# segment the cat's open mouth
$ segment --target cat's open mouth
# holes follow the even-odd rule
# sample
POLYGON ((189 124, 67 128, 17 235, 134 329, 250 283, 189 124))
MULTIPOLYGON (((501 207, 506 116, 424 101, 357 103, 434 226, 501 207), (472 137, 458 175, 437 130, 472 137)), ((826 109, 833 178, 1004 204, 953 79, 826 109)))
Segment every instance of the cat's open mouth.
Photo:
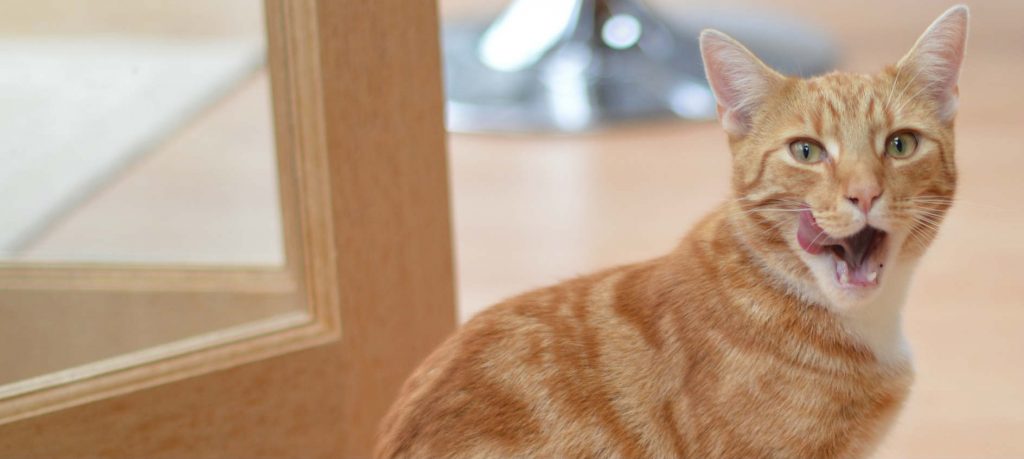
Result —
POLYGON ((819 226, 808 209, 800 213, 797 237, 800 246, 808 253, 830 257, 834 267, 836 280, 841 287, 854 288, 867 288, 877 286, 884 263, 887 233, 879 229, 867 226, 853 235, 843 238, 832 237, 819 226))

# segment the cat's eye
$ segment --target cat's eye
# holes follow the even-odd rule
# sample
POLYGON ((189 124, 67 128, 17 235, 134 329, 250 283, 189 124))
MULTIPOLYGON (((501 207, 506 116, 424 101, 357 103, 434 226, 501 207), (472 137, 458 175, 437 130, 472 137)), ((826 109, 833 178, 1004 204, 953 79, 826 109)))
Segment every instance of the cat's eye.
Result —
POLYGON ((817 163, 823 160, 826 155, 824 149, 819 143, 806 139, 800 139, 791 143, 789 148, 792 155, 797 161, 809 164, 817 163))
POLYGON ((913 154, 917 148, 918 142, 916 135, 910 132, 900 132, 890 136, 886 142, 885 154, 894 158, 906 158, 913 154))

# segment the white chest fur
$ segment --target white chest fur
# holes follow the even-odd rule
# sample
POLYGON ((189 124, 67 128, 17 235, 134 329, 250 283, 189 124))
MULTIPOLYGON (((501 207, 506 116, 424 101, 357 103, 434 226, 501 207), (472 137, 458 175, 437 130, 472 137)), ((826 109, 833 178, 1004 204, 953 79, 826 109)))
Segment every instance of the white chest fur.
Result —
POLYGON ((916 263, 901 263, 893 266, 889 269, 877 295, 865 303, 838 310, 842 322, 849 332, 875 353, 879 361, 886 363, 910 363, 910 350, 903 333, 902 320, 902 311, 916 263))

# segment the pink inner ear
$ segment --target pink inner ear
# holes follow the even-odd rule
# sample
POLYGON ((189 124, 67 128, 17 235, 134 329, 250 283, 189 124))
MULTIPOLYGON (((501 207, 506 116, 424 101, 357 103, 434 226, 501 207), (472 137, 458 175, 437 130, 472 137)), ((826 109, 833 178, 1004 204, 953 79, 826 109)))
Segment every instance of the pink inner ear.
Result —
POLYGON ((748 130, 752 112, 757 109, 766 92, 771 75, 765 66, 754 56, 741 45, 719 32, 705 31, 701 36, 701 49, 707 78, 718 104, 718 114, 726 131, 735 134, 741 134, 748 130))
POLYGON ((726 132, 734 134, 741 134, 747 131, 748 129, 749 122, 739 117, 737 112, 728 109, 721 104, 717 104, 717 116, 726 132))
POLYGON ((747 65, 736 49, 730 49, 732 45, 718 37, 710 38, 702 37, 704 63, 709 83, 715 95, 719 106, 726 112, 742 106, 744 96, 740 89, 742 84, 743 74, 747 65))
POLYGON ((959 6, 948 10, 927 29, 907 56, 902 59, 899 65, 912 67, 914 78, 919 83, 927 86, 932 96, 940 103, 941 109, 940 117, 951 119, 956 112, 958 91, 957 86, 960 70, 964 55, 966 42, 968 13, 966 7, 959 6))
POLYGON ((963 58, 964 50, 963 31, 950 30, 949 35, 943 34, 930 40, 927 47, 919 58, 920 63, 926 71, 930 73, 932 80, 941 84, 944 88, 951 89, 955 87, 958 81, 960 66, 963 58))

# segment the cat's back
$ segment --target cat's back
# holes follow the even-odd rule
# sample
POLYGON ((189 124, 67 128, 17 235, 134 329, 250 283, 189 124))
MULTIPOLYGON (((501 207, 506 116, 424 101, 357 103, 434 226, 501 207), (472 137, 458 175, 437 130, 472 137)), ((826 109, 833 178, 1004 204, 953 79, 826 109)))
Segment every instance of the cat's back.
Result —
POLYGON ((849 457, 867 451, 905 395, 909 377, 903 370, 881 367, 868 352, 849 342, 834 317, 823 309, 802 303, 766 283, 723 225, 722 212, 702 221, 672 254, 655 260, 604 271, 510 299, 477 315, 444 343, 410 377, 384 421, 376 457, 849 457))
MULTIPOLYGON (((600 272, 512 298, 478 314, 429 356, 405 384, 398 399, 384 421, 377 457, 514 456, 555 456, 586 453, 606 455, 636 447, 629 456, 642 455, 641 444, 651 442, 636 435, 621 413, 649 409, 649 401, 657 399, 663 390, 655 384, 657 371, 668 377, 669 365, 652 361, 658 357, 653 348, 661 321, 645 307, 651 302, 637 299, 658 260, 600 272)), ((670 435, 655 429, 649 431, 654 436, 670 435)))

